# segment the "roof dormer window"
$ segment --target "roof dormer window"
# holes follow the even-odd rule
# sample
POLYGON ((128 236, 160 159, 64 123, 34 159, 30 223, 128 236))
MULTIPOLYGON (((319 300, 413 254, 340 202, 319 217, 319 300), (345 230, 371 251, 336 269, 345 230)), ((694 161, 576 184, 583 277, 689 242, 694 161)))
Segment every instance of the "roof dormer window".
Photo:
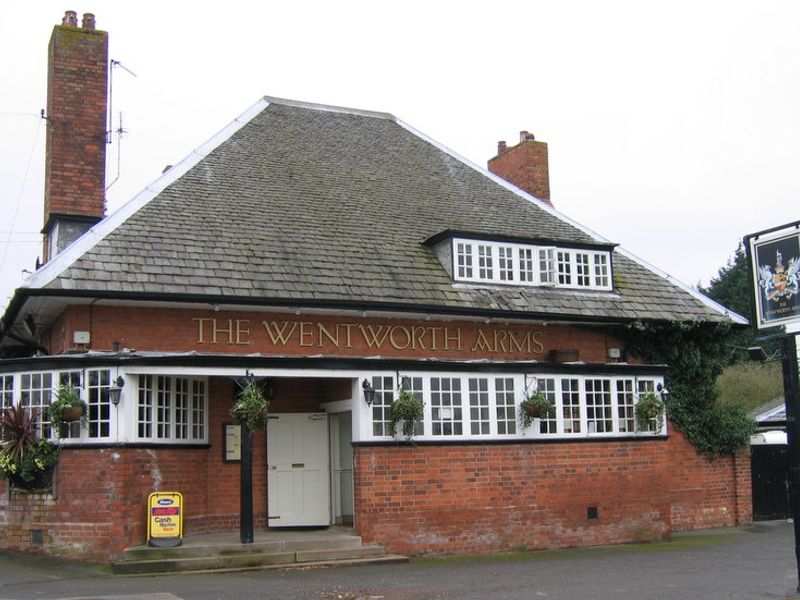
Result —
POLYGON ((452 238, 453 274, 456 282, 491 283, 610 291, 613 287, 610 268, 611 262, 610 249, 573 248, 509 242, 501 242, 452 238))

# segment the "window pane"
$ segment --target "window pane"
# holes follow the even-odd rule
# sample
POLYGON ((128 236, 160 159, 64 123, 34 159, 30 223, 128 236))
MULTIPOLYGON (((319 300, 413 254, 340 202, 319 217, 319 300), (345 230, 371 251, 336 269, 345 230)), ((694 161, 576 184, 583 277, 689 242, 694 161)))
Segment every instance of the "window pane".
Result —
POLYGON ((562 410, 564 433, 581 433, 581 412, 579 379, 561 379, 561 390, 562 410))
MULTIPOLYGON (((556 404, 556 380, 551 378, 539 378, 537 382, 537 389, 540 390, 551 403, 556 404)), ((557 427, 557 413, 554 413, 552 416, 540 418, 540 433, 545 434, 554 434, 558 432, 557 427)))
POLYGON ((486 435, 490 433, 489 392, 488 394, 488 379, 484 378, 469 378, 469 385, 470 423, 470 430, 473 435, 486 435))
POLYGON ((612 407, 611 403, 610 380, 602 379, 586 379, 584 383, 586 396, 587 418, 588 433, 608 433, 613 431, 612 407))
POLYGON ((473 278, 473 248, 472 244, 459 242, 456 247, 457 273, 458 278, 473 278))
POLYGON ((539 270, 540 282, 543 284, 555 284, 555 270, 554 249, 551 248, 539 249, 539 270))
POLYGON ((589 255, 584 253, 575 253, 576 285, 583 287, 587 287, 591 285, 590 272, 589 255))
POLYGON ((634 409, 634 391, 633 380, 619 380, 616 383, 617 395, 618 427, 620 432, 635 432, 634 409))
POLYGON ((609 281, 608 262, 608 255, 604 253, 598 253, 594 255, 595 281, 595 286, 605 288, 610 287, 609 281))
POLYGON ((501 282, 502 281, 513 281, 513 249, 510 247, 498 247, 498 269, 501 282))
POLYGON ((559 251, 557 254, 558 282, 561 285, 572 285, 571 257, 569 252, 559 251))
POLYGON ((518 254, 519 262, 519 277, 521 282, 535 282, 534 273, 533 248, 519 248, 518 254))
POLYGON ((462 435, 462 416, 461 383, 459 378, 437 378, 433 377, 431 381, 431 389, 432 435, 437 436, 443 436, 462 435))
POLYGON ((154 388, 154 377, 151 375, 140 375, 139 380, 138 405, 138 437, 143 438, 148 438, 152 437, 153 427, 154 388))
POLYGON ((516 434, 516 405, 514 389, 514 382, 513 378, 495 378, 495 385, 496 413, 498 428, 498 433, 502 435, 516 434))
POLYGON ((478 245, 478 277, 481 279, 493 279, 493 266, 492 247, 487 245, 478 245))
POLYGON ((372 379, 372 384, 375 389, 375 399, 372 406, 373 435, 380 436, 386 436, 391 435, 391 427, 390 408, 394 398, 394 380, 390 377, 382 377, 374 376, 372 379))

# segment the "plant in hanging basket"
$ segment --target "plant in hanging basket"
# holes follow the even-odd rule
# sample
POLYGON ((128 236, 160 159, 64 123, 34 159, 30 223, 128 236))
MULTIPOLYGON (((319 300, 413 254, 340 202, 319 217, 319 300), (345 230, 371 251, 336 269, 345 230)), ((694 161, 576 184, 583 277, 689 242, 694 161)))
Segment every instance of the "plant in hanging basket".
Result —
POLYGON ((37 412, 18 405, 5 410, 2 415, 3 444, 0 450, 0 478, 8 479, 14 486, 29 490, 38 490, 50 487, 52 479, 52 474, 58 459, 59 447, 37 436, 37 412))
POLYGON ((235 422, 243 426, 251 431, 266 428, 270 402, 265 396, 262 390, 254 380, 249 380, 239 393, 230 413, 235 422))
POLYGON ((64 423, 74 422, 87 413, 87 404, 80 398, 79 391, 76 387, 68 384, 61 384, 57 389, 54 397, 47 409, 50 422, 55 428, 64 423))
POLYGON ((555 406, 545 395, 542 391, 537 389, 527 398, 520 403, 520 414, 521 424, 523 428, 529 427, 535 418, 552 417, 555 413, 555 406))
POLYGON ((662 429, 665 410, 664 404, 660 398, 653 392, 641 394, 635 406, 635 413, 637 425, 639 431, 645 431, 660 432, 662 429))
POLYGON ((408 390, 400 389, 397 397, 393 401, 390 408, 390 423, 391 433, 393 437, 397 437, 397 424, 402 422, 401 432, 410 441, 413 437, 415 433, 416 424, 422 421, 424 414, 424 403, 408 390))

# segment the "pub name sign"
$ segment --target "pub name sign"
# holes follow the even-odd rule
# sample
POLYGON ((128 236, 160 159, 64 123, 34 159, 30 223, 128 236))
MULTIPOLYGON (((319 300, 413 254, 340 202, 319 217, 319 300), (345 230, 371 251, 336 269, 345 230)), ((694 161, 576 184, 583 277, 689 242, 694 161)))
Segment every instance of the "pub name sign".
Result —
POLYGON ((276 350, 325 352, 358 351, 385 352, 460 352, 498 354, 543 354, 542 332, 523 327, 489 328, 465 325, 435 325, 294 320, 259 320, 236 318, 193 317, 196 345, 261 346, 265 344, 276 350))

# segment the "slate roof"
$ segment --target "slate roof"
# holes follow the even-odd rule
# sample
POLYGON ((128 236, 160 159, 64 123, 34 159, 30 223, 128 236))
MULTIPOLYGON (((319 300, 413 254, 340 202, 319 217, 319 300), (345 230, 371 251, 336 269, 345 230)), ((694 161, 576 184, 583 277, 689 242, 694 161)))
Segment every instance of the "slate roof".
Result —
POLYGON ((605 319, 723 320, 724 310, 620 250, 614 252, 615 291, 606 293, 540 288, 455 284, 424 241, 446 229, 583 244, 609 243, 530 196, 464 160, 388 114, 343 109, 265 98, 205 149, 166 174, 163 181, 125 206, 33 276, 33 288, 159 294, 187 294, 235 299, 337 302, 435 307, 444 311, 509 311, 515 313, 605 319))

